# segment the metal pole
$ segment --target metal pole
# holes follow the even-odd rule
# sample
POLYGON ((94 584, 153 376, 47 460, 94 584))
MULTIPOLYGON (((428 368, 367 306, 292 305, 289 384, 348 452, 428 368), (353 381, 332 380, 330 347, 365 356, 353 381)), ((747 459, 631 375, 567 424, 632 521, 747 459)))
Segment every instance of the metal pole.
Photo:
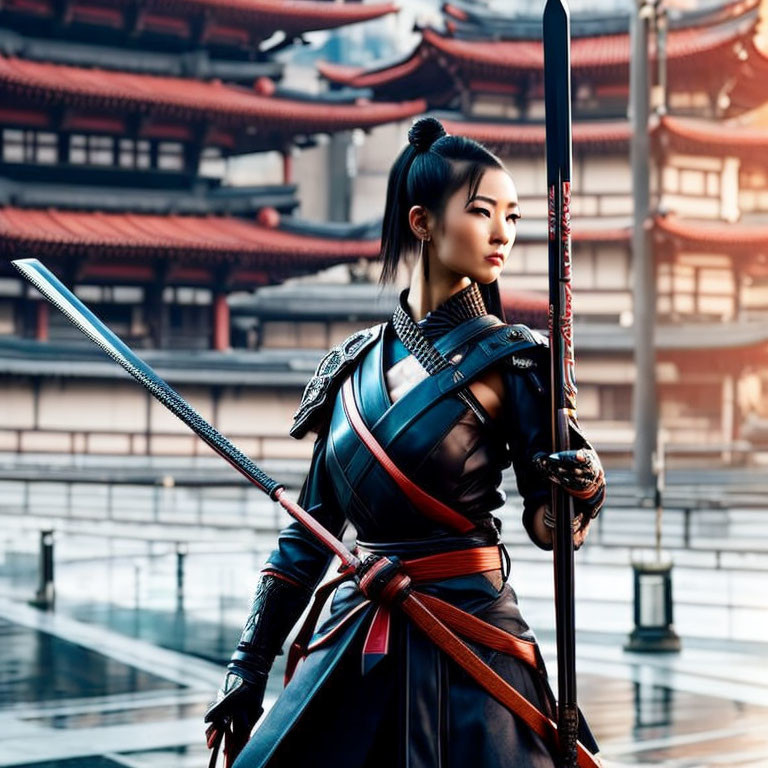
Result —
POLYGON ((649 25, 653 15, 653 4, 645 0, 638 0, 637 11, 631 18, 630 106, 630 119, 632 131, 631 158, 633 181, 634 215, 632 245, 634 278, 633 301, 636 375, 633 396, 633 413, 635 426, 634 467, 637 485, 650 491, 654 488, 653 455, 656 441, 657 421, 654 332, 656 308, 655 270, 649 230, 650 185, 649 170, 650 144, 648 128, 649 111, 648 38, 649 25))
POLYGON ((176 547, 176 608, 177 612, 182 612, 184 608, 184 594, 185 558, 188 550, 185 542, 177 542, 176 547))
POLYGON ((31 605, 47 610, 53 609, 55 604, 54 569, 54 531, 49 529, 40 531, 39 586, 34 599, 29 601, 31 605))
POLYGON ((665 488, 665 450, 664 437, 662 432, 659 428, 655 458, 656 481, 655 488, 655 504, 656 508, 655 531, 656 557, 656 562, 661 564, 662 538, 663 502, 663 496, 665 488))

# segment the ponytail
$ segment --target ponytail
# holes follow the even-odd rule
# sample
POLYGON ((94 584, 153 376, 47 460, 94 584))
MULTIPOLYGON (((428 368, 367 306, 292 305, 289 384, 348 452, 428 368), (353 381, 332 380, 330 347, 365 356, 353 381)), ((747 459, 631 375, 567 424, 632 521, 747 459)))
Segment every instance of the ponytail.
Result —
MULTIPOLYGON (((489 168, 504 168, 499 158, 480 144, 470 139, 447 134, 439 121, 431 116, 417 120, 408 133, 409 144, 403 149, 395 161, 389 175, 381 241, 381 255, 383 262, 380 283, 394 281, 401 258, 405 255, 417 253, 419 242, 409 226, 408 213, 413 205, 422 205, 438 217, 442 216, 448 198, 464 185, 469 184, 468 200, 475 194, 485 171, 489 168)), ((496 285, 494 301, 491 295, 485 305, 497 316, 502 310, 496 285), (490 304, 497 305, 499 312, 494 312, 490 304)))

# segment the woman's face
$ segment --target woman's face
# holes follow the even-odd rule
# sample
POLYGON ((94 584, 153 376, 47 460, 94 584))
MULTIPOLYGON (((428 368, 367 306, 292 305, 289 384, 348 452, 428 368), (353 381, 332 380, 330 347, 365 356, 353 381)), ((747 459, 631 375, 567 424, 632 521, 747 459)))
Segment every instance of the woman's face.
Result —
POLYGON ((441 221, 430 221, 432 259, 430 263, 430 270, 435 266, 446 273, 447 278, 452 272, 458 277, 467 277, 479 283, 488 284, 497 279, 507 260, 516 236, 516 222, 521 216, 516 188, 508 173, 503 169, 489 168, 484 173, 474 196, 467 201, 468 190, 467 186, 456 191, 448 200, 441 221))

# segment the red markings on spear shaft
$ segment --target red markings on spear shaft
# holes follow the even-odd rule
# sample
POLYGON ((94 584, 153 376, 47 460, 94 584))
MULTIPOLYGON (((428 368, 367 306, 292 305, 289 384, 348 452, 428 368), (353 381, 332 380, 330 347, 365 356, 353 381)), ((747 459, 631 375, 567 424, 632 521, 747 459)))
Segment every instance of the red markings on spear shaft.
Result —
MULTIPOLYGON (((560 241, 560 257, 558 265, 559 300, 557 324, 561 350, 560 355, 565 402, 565 406, 574 409, 577 389, 575 381, 575 366, 573 340, 573 299, 571 283, 572 273, 571 232, 571 189, 570 182, 562 182, 559 193, 555 184, 549 187, 548 202, 548 225, 550 242, 560 241)), ((549 332, 552 339, 556 310, 554 305, 550 302, 549 313, 549 332)))

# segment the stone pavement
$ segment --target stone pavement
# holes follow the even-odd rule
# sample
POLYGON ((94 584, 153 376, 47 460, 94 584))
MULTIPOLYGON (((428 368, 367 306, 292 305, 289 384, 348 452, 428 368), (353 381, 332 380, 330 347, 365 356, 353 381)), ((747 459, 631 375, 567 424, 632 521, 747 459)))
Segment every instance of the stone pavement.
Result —
MULTIPOLYGON (((184 489, 160 490, 161 514, 175 515, 194 536, 176 538, 167 520, 152 521, 154 496, 116 490, 112 501, 115 516, 125 516, 142 535, 127 535, 118 520, 104 520, 96 485, 65 488, 33 484, 26 501, 50 513, 57 500, 83 516, 92 528, 105 523, 110 530, 85 536, 61 527, 67 516, 56 512, 56 612, 42 613, 25 604, 36 589, 40 522, 29 510, 19 515, 4 507, 0 529, 0 767, 26 765, 35 768, 203 768, 207 763, 201 715, 221 680, 224 663, 236 641, 257 574, 275 540, 273 510, 265 507, 263 531, 247 530, 262 510, 239 490, 211 487, 192 507, 184 489), (225 521, 237 535, 237 541, 220 527, 225 521)), ((607 768, 634 765, 698 768, 723 765, 768 768, 768 518, 761 507, 764 494, 762 475, 731 471, 706 478, 726 492, 728 505, 699 512, 692 518, 687 547, 674 550, 675 620, 683 639, 683 653, 671 656, 629 654, 620 649, 631 626, 631 560, 650 546, 652 510, 620 504, 602 519, 577 561, 579 700, 602 747, 607 768)), ((514 531, 518 510, 510 509, 508 533, 513 565, 511 579, 528 622, 537 630, 553 678, 551 561, 514 531)), ((713 498, 713 488, 682 472, 675 477, 680 495, 713 498)), ((665 515, 665 542, 674 547, 684 529, 680 511, 665 515)), ((13 484, 0 478, 0 496, 5 504, 15 503, 13 484)), ((279 693, 281 671, 277 666, 268 690, 269 702, 279 693)))
MULTIPOLYGON (((203 742, 202 711, 221 680, 221 665, 118 633, 99 624, 87 624, 58 612, 43 613, 17 601, 0 598, 0 636, 2 640, 2 678, 0 682, 0 766, 29 766, 33 768, 202 768, 207 760, 203 742)), ((703 768, 707 766, 768 766, 768 649, 759 647, 696 648, 688 643, 680 655, 654 656, 624 653, 616 636, 582 638, 578 648, 580 701, 602 746, 608 768, 629 765, 659 765, 674 768, 703 768)), ((545 636, 541 644, 554 677, 553 643, 545 636)), ((279 687, 280 669, 276 669, 269 694, 271 703, 279 687)))

